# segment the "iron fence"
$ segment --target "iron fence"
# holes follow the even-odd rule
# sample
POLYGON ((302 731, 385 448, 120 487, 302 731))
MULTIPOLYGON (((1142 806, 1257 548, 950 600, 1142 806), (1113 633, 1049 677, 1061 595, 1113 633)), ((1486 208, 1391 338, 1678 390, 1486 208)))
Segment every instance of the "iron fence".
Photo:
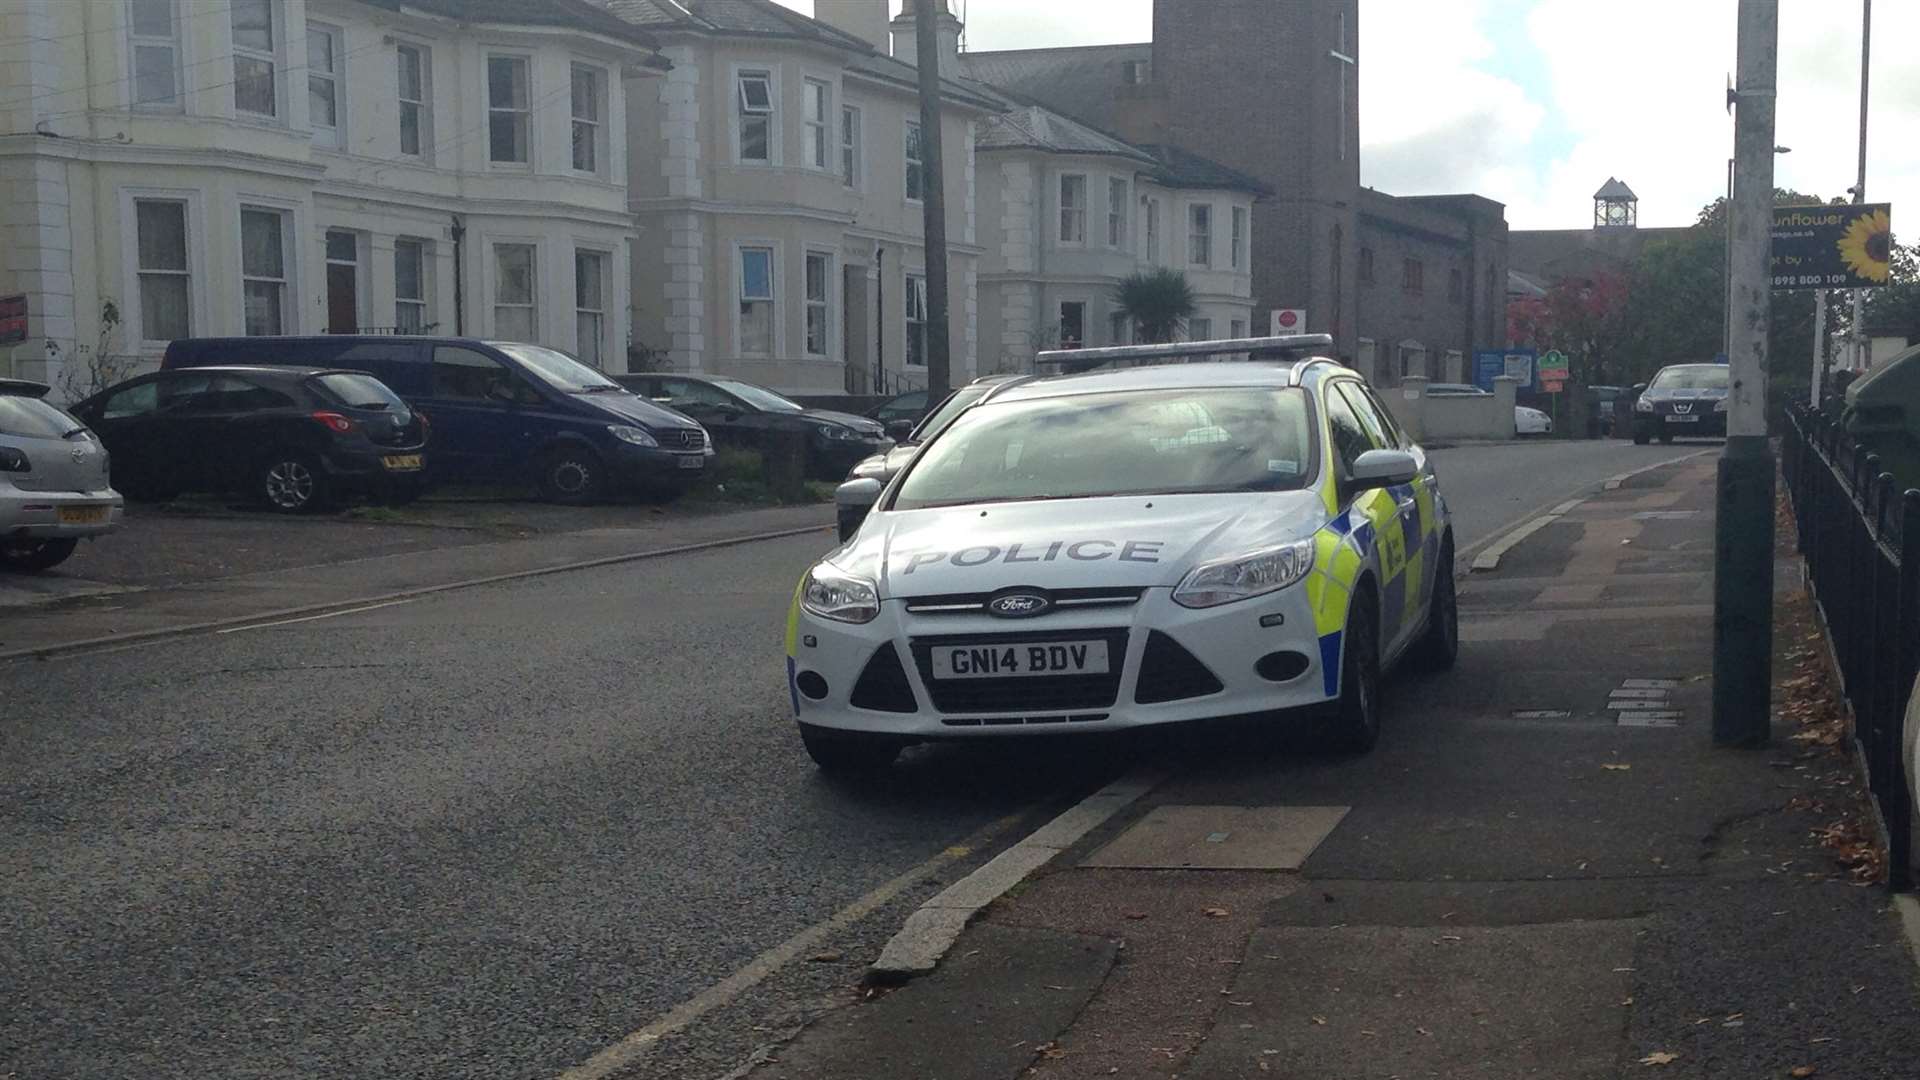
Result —
POLYGON ((1788 411, 1782 450, 1782 468, 1810 585, 1826 626, 1840 672, 1843 692, 1854 716, 1854 735, 1864 758, 1889 845, 1889 887, 1898 890, 1910 889, 1912 800, 1902 759, 1904 714, 1920 668, 1920 489, 1897 490, 1893 474, 1882 470, 1880 457, 1856 443, 1832 417, 1799 405, 1788 411))

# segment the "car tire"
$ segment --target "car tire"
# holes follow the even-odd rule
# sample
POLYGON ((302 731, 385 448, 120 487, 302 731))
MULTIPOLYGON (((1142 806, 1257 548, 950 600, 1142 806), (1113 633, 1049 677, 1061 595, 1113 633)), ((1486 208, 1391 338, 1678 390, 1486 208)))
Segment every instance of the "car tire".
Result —
POLYGON ((8 541, 0 542, 0 567, 31 572, 45 571, 63 562, 77 550, 78 540, 74 538, 52 538, 54 539, 8 541))
POLYGON ((1326 750, 1338 753, 1366 753, 1376 746, 1380 732, 1380 673, 1376 602, 1370 591, 1356 594, 1352 603, 1344 636, 1340 678, 1340 697, 1326 707, 1322 744, 1326 750))
POLYGON ((537 479, 541 496, 548 501, 562 505, 588 505, 599 501, 605 487, 604 471, 601 459, 593 451, 578 447, 564 447, 551 451, 542 458, 537 479))
POLYGON ((1635 445, 1644 446, 1649 444, 1651 440, 1651 436, 1649 432, 1644 429, 1636 427, 1633 433, 1632 440, 1635 445))
POLYGON ((898 756, 902 746, 894 740, 854 735, 828 735, 803 728, 801 734, 806 751, 820 770, 834 776, 851 777, 871 776, 888 768, 898 756))
POLYGON ((269 456, 256 472, 255 492, 272 511, 289 514, 319 511, 330 505, 330 494, 327 476, 315 457, 301 452, 283 451, 269 456))
POLYGON ((1442 548, 1440 561, 1434 570, 1436 574, 1427 628, 1417 646, 1415 655, 1420 666, 1431 671, 1444 671, 1452 668, 1457 660, 1459 643, 1457 597, 1454 572, 1452 547, 1450 542, 1442 548))

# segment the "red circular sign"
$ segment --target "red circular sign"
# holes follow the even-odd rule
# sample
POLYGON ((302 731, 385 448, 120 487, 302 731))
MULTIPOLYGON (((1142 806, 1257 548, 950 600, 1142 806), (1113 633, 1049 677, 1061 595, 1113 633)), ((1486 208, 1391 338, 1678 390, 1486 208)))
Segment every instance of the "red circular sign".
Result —
POLYGON ((1278 315, 1278 324, 1283 329, 1291 329, 1298 323, 1298 317, 1297 312, 1290 310, 1281 310, 1278 315))

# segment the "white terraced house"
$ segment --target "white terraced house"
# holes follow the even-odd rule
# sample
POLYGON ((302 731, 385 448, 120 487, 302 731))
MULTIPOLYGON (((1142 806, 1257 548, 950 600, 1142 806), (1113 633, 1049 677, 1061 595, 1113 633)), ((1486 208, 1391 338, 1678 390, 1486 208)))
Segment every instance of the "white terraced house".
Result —
POLYGON ((5 230, 0 295, 25 294, 29 340, 0 348, 0 373, 55 381, 94 362, 103 345, 127 369, 155 363, 168 340, 191 336, 404 331, 519 339, 549 345, 617 369, 627 344, 630 247, 626 88, 664 75, 648 32, 581 0, 0 0, 0 226, 5 230), (101 311, 111 304, 123 323, 103 341, 101 311))

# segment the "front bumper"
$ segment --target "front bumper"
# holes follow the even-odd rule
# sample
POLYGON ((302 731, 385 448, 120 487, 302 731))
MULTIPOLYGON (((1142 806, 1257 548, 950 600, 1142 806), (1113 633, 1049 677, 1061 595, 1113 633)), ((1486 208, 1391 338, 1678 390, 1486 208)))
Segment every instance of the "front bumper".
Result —
POLYGON ((1725 437, 1727 430, 1727 413, 1713 410, 1709 407, 1706 411, 1684 414, 1680 414, 1664 409, 1651 413, 1635 413, 1636 428, 1656 436, 1663 434, 1675 437, 1725 437), (1695 416, 1699 419, 1688 420, 1687 416, 1695 416))
POLYGON ((617 442, 606 457, 610 473, 617 484, 629 488, 657 487, 662 485, 689 484, 704 476, 713 456, 705 450, 691 451, 672 451, 617 442), (687 465, 690 460, 698 464, 687 465))
POLYGON ((5 486, 0 489, 0 537, 40 540, 95 537, 116 531, 123 525, 124 501, 111 489, 85 493, 24 491, 5 486), (63 509, 70 519, 77 512, 99 519, 91 521, 61 521, 63 509))
POLYGON ((909 601, 885 600, 875 621, 860 626, 820 619, 795 606, 788 669, 790 694, 799 722, 810 728, 923 740, 1109 731, 1312 707, 1338 696, 1338 638, 1318 639, 1304 588, 1297 585, 1268 596, 1198 611, 1173 604, 1169 588, 1147 588, 1133 603, 1062 610, 1030 620, 1000 619, 981 613, 943 614, 908 611, 909 601), (1117 678, 1042 676, 980 680, 933 679, 930 653, 935 644, 1091 641, 1108 640, 1109 665, 1119 667, 1117 678), (1275 682, 1255 670, 1263 657, 1285 652, 1291 676, 1275 682), (873 693, 890 681, 893 695, 873 693))
POLYGON ((813 436, 810 440, 811 471, 816 477, 826 479, 839 479, 846 476, 855 465, 877 454, 885 454, 895 444, 887 438, 842 440, 813 436))

